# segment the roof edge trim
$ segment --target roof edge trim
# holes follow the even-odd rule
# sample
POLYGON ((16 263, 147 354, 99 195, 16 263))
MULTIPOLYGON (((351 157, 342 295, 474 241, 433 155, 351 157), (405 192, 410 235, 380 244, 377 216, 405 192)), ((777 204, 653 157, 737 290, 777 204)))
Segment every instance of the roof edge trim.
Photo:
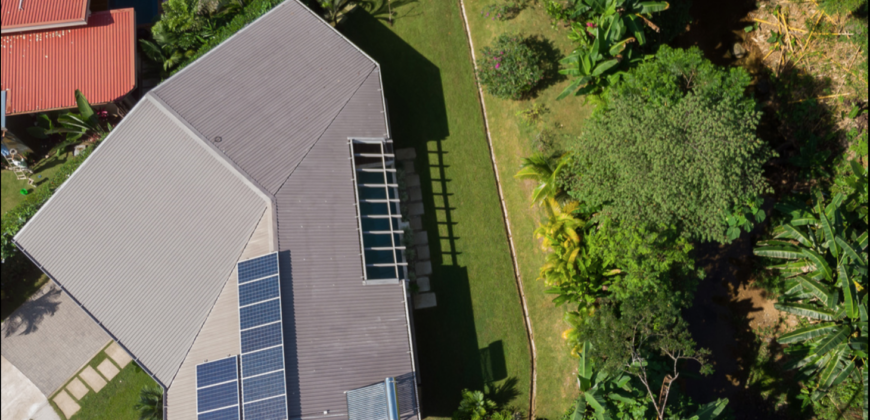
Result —
POLYGON ((39 217, 41 212, 58 196, 58 194, 69 182, 74 177, 89 163, 96 154, 100 152, 101 146, 104 142, 108 141, 117 130, 120 127, 126 123, 132 113, 144 102, 140 100, 127 114, 126 118, 122 119, 120 123, 101 141, 96 146, 95 150, 85 160, 55 191, 51 196, 19 231, 13 238, 13 240, 20 250, 24 251, 23 247, 19 245, 17 241, 19 237, 29 226, 35 220, 39 217))

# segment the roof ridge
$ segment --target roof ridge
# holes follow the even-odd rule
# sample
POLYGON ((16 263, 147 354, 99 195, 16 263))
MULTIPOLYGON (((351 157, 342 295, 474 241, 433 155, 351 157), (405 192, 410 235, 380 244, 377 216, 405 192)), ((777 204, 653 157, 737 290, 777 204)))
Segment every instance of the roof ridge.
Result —
POLYGON ((274 192, 276 197, 281 190, 298 168, 306 159, 313 148, 318 144, 325 134, 334 123, 336 119, 340 116, 349 103, 375 70, 379 69, 376 62, 375 65, 372 69, 362 80, 359 84, 348 97, 348 98, 344 103, 339 111, 334 115, 330 121, 321 132, 305 153, 303 157, 297 162, 296 166, 292 169, 279 188, 274 192))

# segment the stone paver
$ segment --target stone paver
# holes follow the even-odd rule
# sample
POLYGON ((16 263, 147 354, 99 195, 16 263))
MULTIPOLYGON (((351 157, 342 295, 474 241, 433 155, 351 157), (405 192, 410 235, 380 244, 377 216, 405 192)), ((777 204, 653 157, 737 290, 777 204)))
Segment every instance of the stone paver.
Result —
POLYGON ((414 244, 417 245, 428 245, 428 236, 427 232, 424 231, 414 232, 414 244))
POLYGON ((422 260, 428 260, 431 258, 429 246, 427 245, 417 245, 415 248, 417 255, 417 259, 422 260))
POLYGON ((95 392, 99 392, 107 383, 103 377, 95 370, 91 366, 87 366, 78 376, 85 381, 95 392))
POLYGON ((427 276, 431 274, 432 270, 431 261, 423 261, 415 264, 415 274, 418 276, 427 276))
POLYGON ((97 369, 106 379, 110 381, 118 374, 119 370, 117 366, 108 358, 102 361, 97 367, 97 369))
POLYGON ((420 187, 421 183, 419 175, 408 175, 406 179, 406 186, 409 188, 416 187, 420 187))
POLYGON ((427 292, 431 290, 430 285, 430 279, 427 277, 419 277, 421 278, 417 278, 416 282, 418 287, 418 291, 421 292, 427 292))
POLYGON ((435 293, 430 292, 428 293, 419 293, 414 295, 414 309, 422 309, 429 308, 437 306, 437 301, 435 293))
POLYGON ((422 201, 422 197, 423 197, 421 188, 419 187, 409 188, 409 194, 410 198, 409 198, 411 202, 420 201, 422 201))
POLYGON ((395 158, 398 160, 412 160, 416 158, 416 153, 414 148, 404 148, 395 150, 395 158))
POLYGON ((414 216, 409 219, 411 229, 415 231, 422 230, 423 228, 422 222, 422 218, 419 216, 414 216))
POLYGON ((79 404, 62 389, 53 399, 53 401, 60 409, 67 418, 69 418, 74 414, 80 410, 79 404))
POLYGON ((66 390, 75 397, 76 400, 80 400, 90 391, 88 387, 77 377, 76 377, 67 385, 66 390))
POLYGON ((52 395, 61 388, 90 360, 110 342, 110 338, 96 322, 73 301, 70 297, 51 282, 49 282, 5 320, 0 328, 0 352, 38 388, 43 395, 52 395))
POLYGON ((401 161, 402 167, 404 170, 406 174, 413 174, 417 171, 415 171, 414 161, 412 160, 403 160, 405 161, 401 161))
POLYGON ((409 214, 412 216, 419 216, 423 214, 424 214, 424 207, 422 202, 413 202, 409 204, 409 214))
POLYGON ((132 361, 132 358, 118 343, 114 342, 104 351, 119 367, 123 369, 128 364, 132 361))
POLYGON ((0 419, 7 420, 31 419, 38 420, 60 420, 59 415, 54 410, 45 396, 32 381, 27 378, 20 370, 4 357, 0 356, 0 419))

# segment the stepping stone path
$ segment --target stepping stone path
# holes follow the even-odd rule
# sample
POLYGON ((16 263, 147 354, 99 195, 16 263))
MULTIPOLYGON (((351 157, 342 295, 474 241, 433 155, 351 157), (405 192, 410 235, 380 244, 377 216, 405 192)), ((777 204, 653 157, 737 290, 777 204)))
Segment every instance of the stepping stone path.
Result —
POLYGON ((413 297, 413 305, 416 310, 438 306, 435 293, 431 291, 430 280, 429 276, 432 272, 432 268, 428 235, 423 226, 422 219, 424 212, 423 196, 420 177, 415 170, 414 160, 417 156, 414 148, 396 149, 395 155, 405 173, 404 184, 408 198, 406 214, 409 218, 409 224, 414 236, 413 240, 417 260, 408 262, 413 264, 416 277, 417 292, 413 297))
POLYGON ((67 385, 66 390, 75 397, 76 400, 81 400, 90 390, 80 379, 76 377, 67 385))
POLYGON ((107 357, 94 369, 90 364, 86 366, 75 376, 68 383, 65 387, 55 394, 52 400, 64 415, 68 419, 80 410, 80 406, 77 402, 83 398, 92 390, 97 394, 125 367, 134 359, 116 342, 112 343, 102 351, 107 357))
POLYGON ((69 418, 81 409, 80 405, 64 390, 61 390, 53 399, 54 403, 58 406, 63 413, 66 418, 69 418))

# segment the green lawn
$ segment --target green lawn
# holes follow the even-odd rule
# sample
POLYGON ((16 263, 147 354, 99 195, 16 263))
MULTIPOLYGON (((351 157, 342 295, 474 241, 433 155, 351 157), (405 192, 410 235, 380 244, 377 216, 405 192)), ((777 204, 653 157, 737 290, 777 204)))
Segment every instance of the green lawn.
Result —
MULTIPOLYGON (((147 386, 156 386, 156 382, 134 362, 130 362, 127 366, 120 371, 99 393, 89 392, 78 403, 82 408, 70 418, 74 420, 139 420, 139 413, 132 407, 138 402, 140 390, 147 386)), ((95 369, 104 360, 108 357, 102 350, 87 364, 95 369)), ((52 400, 52 405, 61 419, 66 418, 52 400)))
POLYGON ((13 172, 9 170, 0 171, 0 204, 0 214, 4 214, 23 200, 25 196, 20 193, 20 190, 26 189, 31 193, 35 187, 47 181, 66 160, 71 154, 59 157, 53 156, 48 159, 44 159, 35 165, 32 169, 34 173, 30 176, 34 181, 34 186, 30 186, 26 180, 18 180, 13 172))
MULTIPOLYGON (((493 145, 511 226, 512 233, 534 333, 537 353, 537 376, 536 413, 539 418, 557 419, 577 396, 576 377, 577 360, 571 357, 561 334, 570 326, 563 321, 564 308, 557 308, 551 303, 552 295, 545 295, 543 282, 536 281, 538 270, 543 263, 544 255, 532 237, 540 217, 539 211, 529 207, 532 182, 522 182, 513 178, 523 157, 529 156, 533 151, 530 136, 522 130, 516 113, 535 103, 547 106, 551 111, 546 117, 549 124, 561 126, 557 131, 562 134, 578 133, 591 110, 578 97, 569 97, 559 101, 555 99, 570 81, 553 78, 533 98, 521 101, 502 100, 488 95, 485 98, 493 145)), ((490 20, 480 14, 481 9, 489 4, 490 0, 465 0, 470 29, 475 48, 478 52, 503 32, 515 32, 537 38, 547 54, 547 61, 554 63, 573 49, 565 29, 552 29, 549 18, 541 7, 537 6, 524 10, 514 19, 503 22, 490 20)))
POLYGON ((396 9, 399 15, 392 27, 362 11, 355 12, 340 28, 352 40, 381 64, 393 135, 398 147, 414 147, 417 153, 416 168, 421 177, 425 207, 424 226, 428 233, 433 263, 432 288, 438 299, 438 307, 414 312, 420 367, 423 414, 428 417, 449 417, 458 406, 461 388, 482 389, 486 381, 492 380, 496 386, 491 389, 497 401, 528 410, 530 378, 530 351, 523 323, 521 304, 517 290, 480 108, 477 97, 470 54, 457 1, 421 0, 396 9))

